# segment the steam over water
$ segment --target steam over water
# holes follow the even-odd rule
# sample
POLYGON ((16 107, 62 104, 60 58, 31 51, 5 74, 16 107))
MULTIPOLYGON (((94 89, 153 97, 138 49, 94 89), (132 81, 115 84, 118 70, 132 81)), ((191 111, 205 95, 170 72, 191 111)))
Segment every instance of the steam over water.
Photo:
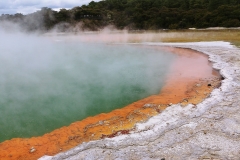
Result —
POLYGON ((16 137, 25 137, 38 136, 87 117, 116 109, 153 94, 158 94, 164 82, 169 65, 174 58, 174 55, 143 47, 127 45, 113 45, 97 43, 86 43, 61 37, 61 42, 58 37, 41 37, 29 35, 0 33, 1 40, 0 47, 0 142, 16 137))

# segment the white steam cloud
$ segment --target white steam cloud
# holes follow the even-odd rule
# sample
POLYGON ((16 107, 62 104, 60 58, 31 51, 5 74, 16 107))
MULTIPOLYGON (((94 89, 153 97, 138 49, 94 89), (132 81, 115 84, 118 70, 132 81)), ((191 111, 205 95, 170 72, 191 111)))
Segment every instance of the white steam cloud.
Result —
POLYGON ((40 135, 89 116, 104 112, 108 112, 114 109, 123 107, 128 104, 150 95, 159 93, 168 69, 169 64, 174 57, 172 54, 162 52, 155 50, 134 45, 120 44, 107 44, 104 42, 123 42, 128 39, 125 33, 122 39, 119 33, 109 35, 108 31, 94 35, 93 33, 84 33, 77 35, 44 35, 22 33, 18 31, 18 27, 9 23, 2 23, 0 29, 0 35, 1 39, 0 48, 0 128, 0 142, 15 137, 28 137, 40 135))

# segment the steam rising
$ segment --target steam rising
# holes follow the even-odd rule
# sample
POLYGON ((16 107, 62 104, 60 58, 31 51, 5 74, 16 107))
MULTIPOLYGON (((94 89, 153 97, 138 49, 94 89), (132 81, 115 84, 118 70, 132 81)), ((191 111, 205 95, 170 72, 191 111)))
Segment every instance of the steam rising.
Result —
POLYGON ((28 137, 41 135, 78 120, 104 112, 108 112, 114 109, 119 108, 150 95, 159 93, 168 69, 168 65, 174 57, 172 54, 157 51, 152 49, 136 46, 117 44, 94 43, 90 40, 84 40, 84 35, 74 36, 40 36, 23 34, 19 32, 10 33, 0 28, 0 35, 1 39, 0 48, 0 136, 0 142, 15 137, 28 137))

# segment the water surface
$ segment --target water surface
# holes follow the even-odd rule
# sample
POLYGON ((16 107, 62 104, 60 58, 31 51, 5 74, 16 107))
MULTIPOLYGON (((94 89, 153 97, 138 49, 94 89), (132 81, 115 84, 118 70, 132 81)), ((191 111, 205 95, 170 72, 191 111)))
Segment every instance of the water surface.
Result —
POLYGON ((121 108, 131 103, 150 95, 159 93, 163 84, 170 65, 175 56, 173 54, 157 50, 135 46, 125 45, 112 45, 97 43, 85 43, 77 41, 69 41, 65 40, 57 41, 46 38, 18 35, 5 35, 5 40, 0 46, 0 132, 0 142, 9 139, 17 137, 27 137, 38 136, 87 117, 121 108))

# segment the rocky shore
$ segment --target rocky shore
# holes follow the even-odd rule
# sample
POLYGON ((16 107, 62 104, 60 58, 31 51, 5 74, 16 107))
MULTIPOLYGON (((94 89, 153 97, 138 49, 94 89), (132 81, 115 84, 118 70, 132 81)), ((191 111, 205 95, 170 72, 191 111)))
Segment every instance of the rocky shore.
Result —
POLYGON ((185 107, 179 105, 172 105, 159 114, 151 118, 147 122, 136 124, 135 129, 130 131, 130 134, 125 134, 117 136, 113 138, 107 138, 82 144, 68 151, 56 155, 52 157, 46 155, 39 160, 58 160, 67 159, 71 160, 80 159, 87 159, 91 160, 96 159, 145 159, 175 159, 230 159, 237 160, 240 156, 240 49, 231 45, 227 42, 199 42, 197 43, 143 43, 149 45, 154 45, 169 46, 193 49, 206 54, 209 56, 209 60, 213 62, 213 67, 219 70, 224 79, 220 87, 214 90, 209 97, 202 102, 196 105, 190 104, 185 107))

